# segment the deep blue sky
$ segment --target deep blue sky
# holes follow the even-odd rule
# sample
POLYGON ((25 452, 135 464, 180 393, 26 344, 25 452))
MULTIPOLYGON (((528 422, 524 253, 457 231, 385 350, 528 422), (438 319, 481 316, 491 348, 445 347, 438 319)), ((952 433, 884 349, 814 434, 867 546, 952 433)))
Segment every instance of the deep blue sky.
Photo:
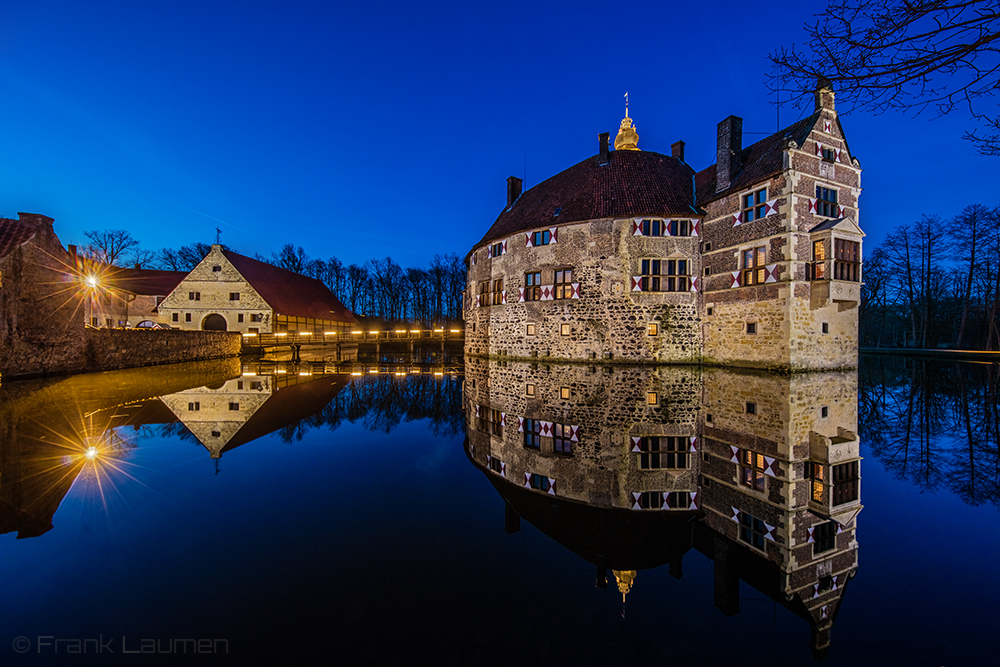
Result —
MULTIPOLYGON (((311 256, 357 262, 389 255, 405 266, 423 266, 436 253, 465 253, 493 222, 504 204, 507 175, 527 176, 528 187, 597 152, 597 134, 617 131, 627 89, 642 148, 667 153, 676 139, 687 141, 687 161, 697 170, 714 162, 716 123, 731 113, 743 117, 745 132, 774 132, 777 121, 764 84, 770 51, 803 39, 801 26, 822 4, 784 2, 759 10, 738 2, 667 3, 505 2, 487 8, 476 3, 350 2, 99 2, 4 0, 0 3, 0 85, 5 94, 0 116, 0 217, 24 211, 52 215, 63 244, 83 243, 85 230, 126 228, 149 249, 212 241, 218 224, 224 242, 243 254, 268 254, 288 241, 304 247, 311 256)), ((892 228, 930 212, 949 218, 970 202, 996 206, 1000 158, 981 158, 961 137, 967 119, 851 114, 842 118, 852 152, 864 167, 860 223, 876 243, 892 228)), ((798 119, 798 110, 784 109, 782 126, 798 119)), ((745 145, 763 136, 747 134, 745 145)))

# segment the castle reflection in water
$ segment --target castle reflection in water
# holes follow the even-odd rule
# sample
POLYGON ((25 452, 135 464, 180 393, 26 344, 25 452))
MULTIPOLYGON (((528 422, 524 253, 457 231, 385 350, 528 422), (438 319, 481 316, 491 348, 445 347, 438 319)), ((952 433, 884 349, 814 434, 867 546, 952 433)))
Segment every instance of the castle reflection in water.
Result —
POLYGON ((738 614, 740 579, 809 622, 813 653, 820 658, 829 650, 832 628, 847 586, 858 568, 856 522, 860 509, 860 458, 857 431, 857 373, 829 372, 785 376, 688 367, 553 366, 467 359, 465 373, 468 422, 467 454, 505 500, 507 532, 517 532, 522 518, 596 567, 597 586, 617 585, 624 595, 642 580, 642 570, 666 565, 680 578, 684 554, 693 549, 714 561, 714 604, 726 615, 738 614))

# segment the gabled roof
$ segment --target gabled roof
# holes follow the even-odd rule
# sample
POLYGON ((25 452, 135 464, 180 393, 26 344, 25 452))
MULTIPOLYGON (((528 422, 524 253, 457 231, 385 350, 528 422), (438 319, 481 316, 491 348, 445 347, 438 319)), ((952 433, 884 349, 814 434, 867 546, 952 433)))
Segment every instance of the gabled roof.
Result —
POLYGON ((357 319, 333 294, 321 281, 286 270, 239 254, 228 250, 222 250, 223 255, 230 262, 276 313, 281 315, 356 323, 357 319))
POLYGON ((783 155, 789 141, 794 140, 801 147, 820 117, 821 110, 743 149, 740 155, 740 163, 741 167, 732 180, 730 187, 717 193, 716 163, 697 173, 695 178, 698 206, 703 206, 732 192, 746 189, 781 172, 784 168, 783 155))
POLYGON ((0 259, 4 258, 16 249, 33 238, 36 232, 33 228, 18 220, 0 218, 0 259))
POLYGON ((655 216, 700 216, 700 212, 693 208, 693 168, 676 158, 649 151, 620 150, 609 152, 607 164, 601 164, 600 154, 590 157, 524 192, 514 204, 503 211, 477 246, 518 232, 546 226, 610 217, 655 216))
POLYGON ((165 296, 175 289, 186 276, 188 272, 139 269, 132 269, 113 267, 109 267, 107 271, 100 280, 108 286, 142 296, 165 296))
POLYGON ((865 236, 864 232, 860 228, 852 218, 848 217, 841 217, 843 218, 830 219, 823 221, 811 229, 810 232, 815 232, 836 229, 846 230, 852 232, 865 236))

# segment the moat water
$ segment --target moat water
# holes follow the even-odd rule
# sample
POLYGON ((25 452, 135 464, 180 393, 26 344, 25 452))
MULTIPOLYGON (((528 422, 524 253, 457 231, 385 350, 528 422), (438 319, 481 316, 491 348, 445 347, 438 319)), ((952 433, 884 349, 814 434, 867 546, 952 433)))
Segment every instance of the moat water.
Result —
POLYGON ((645 369, 486 363, 410 366, 216 362, 3 384, 0 399, 0 652, 3 665, 132 662, 139 664, 564 665, 956 665, 995 664, 1000 541, 1000 368, 870 357, 856 373, 779 376, 693 368, 645 369), (744 452, 761 452, 760 465, 743 466, 744 452))

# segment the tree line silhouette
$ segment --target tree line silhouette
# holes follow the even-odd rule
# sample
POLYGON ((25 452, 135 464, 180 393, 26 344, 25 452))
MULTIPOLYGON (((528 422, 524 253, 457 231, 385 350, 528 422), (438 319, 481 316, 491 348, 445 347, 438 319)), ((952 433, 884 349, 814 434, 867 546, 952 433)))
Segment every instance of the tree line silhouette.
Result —
POLYGON ((987 504, 1000 505, 1000 371, 996 365, 948 363, 921 358, 864 357, 859 376, 859 436, 870 448, 873 455, 898 478, 908 480, 927 491, 949 490, 971 505, 987 504))
MULTIPOLYGON (((301 246, 287 243, 268 257, 255 253, 252 258, 322 281, 341 302, 358 317, 371 323, 420 323, 426 326, 445 326, 457 323, 462 317, 462 293, 465 287, 466 271, 463 260, 454 253, 435 254, 426 268, 416 267, 404 268, 390 257, 370 260, 362 264, 345 264, 338 258, 311 258, 301 246)), ((80 248, 80 252, 97 262, 124 267, 131 266, 160 270, 191 271, 211 250, 211 244, 196 242, 176 249, 164 248, 156 252, 143 249, 138 241, 127 230, 86 231, 89 242, 80 248)), ((225 250, 233 250, 224 244, 225 250)))
POLYGON ((912 347, 921 348, 950 347, 1000 351, 1000 330, 997 320, 1000 309, 1000 273, 995 269, 1000 263, 1000 211, 974 203, 953 218, 944 219, 936 215, 924 215, 916 223, 896 227, 874 251, 865 252, 860 316, 860 340, 863 347, 912 347))

